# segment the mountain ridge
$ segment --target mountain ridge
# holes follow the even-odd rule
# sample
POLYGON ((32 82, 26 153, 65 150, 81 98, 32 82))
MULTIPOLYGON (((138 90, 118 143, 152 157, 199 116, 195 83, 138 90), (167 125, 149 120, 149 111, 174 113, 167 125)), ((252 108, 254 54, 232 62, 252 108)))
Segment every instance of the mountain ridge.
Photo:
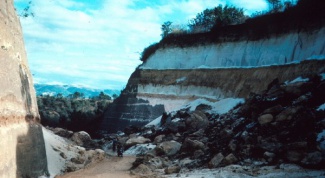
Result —
POLYGON ((103 92, 106 94, 111 96, 115 95, 119 96, 120 92, 119 90, 109 89, 97 89, 89 88, 81 86, 62 85, 40 84, 34 84, 35 90, 36 90, 36 94, 37 96, 44 95, 49 95, 53 96, 58 94, 62 94, 63 96, 67 96, 76 92, 83 93, 85 97, 92 97, 97 96, 101 93, 99 92, 103 92))

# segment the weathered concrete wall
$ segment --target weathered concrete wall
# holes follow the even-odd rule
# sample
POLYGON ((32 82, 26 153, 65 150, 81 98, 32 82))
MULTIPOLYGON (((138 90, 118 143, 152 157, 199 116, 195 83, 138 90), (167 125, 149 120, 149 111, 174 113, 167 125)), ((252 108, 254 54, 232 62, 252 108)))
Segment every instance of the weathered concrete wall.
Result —
POLYGON ((39 124, 39 117, 36 100, 36 97, 31 74, 29 69, 24 44, 21 26, 13 5, 13 0, 4 0, 0 2, 0 82, 0 138, 0 177, 6 178, 17 177, 37 177, 47 173, 47 165, 44 140, 41 127, 39 124))

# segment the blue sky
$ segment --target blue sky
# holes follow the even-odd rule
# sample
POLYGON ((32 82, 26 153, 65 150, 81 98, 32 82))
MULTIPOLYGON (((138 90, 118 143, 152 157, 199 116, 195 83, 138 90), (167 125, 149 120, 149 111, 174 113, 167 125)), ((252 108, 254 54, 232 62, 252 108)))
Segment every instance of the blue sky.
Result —
MULTIPOLYGON (((244 8, 247 14, 257 11, 267 10, 268 6, 265 0, 32 0, 31 10, 36 16, 21 19, 29 64, 34 77, 34 83, 61 84, 79 85, 92 88, 105 89, 121 89, 125 86, 130 75, 141 62, 139 59, 140 55, 144 48, 160 40, 161 38, 161 24, 166 21, 171 21, 175 24, 185 24, 198 13, 207 8, 228 4, 244 8)), ((15 5, 19 13, 23 9, 30 0, 15 0, 15 5)))

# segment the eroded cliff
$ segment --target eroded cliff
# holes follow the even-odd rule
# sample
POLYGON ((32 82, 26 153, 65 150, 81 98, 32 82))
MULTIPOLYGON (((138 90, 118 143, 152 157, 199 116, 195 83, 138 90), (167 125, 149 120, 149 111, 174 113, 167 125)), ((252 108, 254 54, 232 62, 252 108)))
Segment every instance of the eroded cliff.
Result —
POLYGON ((44 140, 41 127, 39 123, 39 117, 36 100, 36 97, 31 74, 28 65, 20 22, 13 5, 13 0, 7 0, 5 1, 0 1, 0 75, 0 134, 1 138, 0 143, 0 177, 8 178, 13 177, 36 177, 47 174, 47 164, 44 140))
POLYGON ((296 20, 291 18, 308 15, 310 6, 300 6, 287 12, 254 19, 249 23, 226 27, 207 33, 200 34, 170 35, 158 43, 147 48, 144 52, 142 58, 143 64, 139 66, 131 76, 126 87, 118 98, 107 111, 99 129, 111 132, 121 130, 128 125, 142 125, 154 119, 163 113, 178 109, 182 105, 199 98, 215 101, 226 98, 247 98, 250 93, 261 91, 277 78, 280 83, 293 80, 299 77, 306 78, 325 73, 325 37, 324 13, 318 11, 309 18, 303 18, 296 20))

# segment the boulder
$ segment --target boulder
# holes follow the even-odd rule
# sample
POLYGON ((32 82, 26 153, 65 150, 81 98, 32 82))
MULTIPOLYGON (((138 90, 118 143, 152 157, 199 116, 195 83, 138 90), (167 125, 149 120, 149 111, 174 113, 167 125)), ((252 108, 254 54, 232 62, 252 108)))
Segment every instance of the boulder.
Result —
POLYGON ((71 158, 71 162, 78 164, 83 164, 85 162, 85 158, 79 155, 80 156, 78 156, 75 158, 71 158))
POLYGON ((237 162, 239 160, 231 153, 225 157, 222 162, 227 165, 233 164, 237 162))
POLYGON ((84 146, 89 145, 92 141, 90 136, 87 132, 81 131, 79 132, 75 132, 72 136, 71 138, 73 142, 74 141, 78 146, 84 146))
POLYGON ((151 159, 148 161, 148 163, 150 168, 154 170, 155 169, 162 169, 163 167, 163 162, 161 158, 159 157, 155 157, 151 159))
POLYGON ((159 155, 164 155, 171 156, 176 154, 180 149, 182 145, 182 144, 179 143, 175 141, 167 141, 160 143, 155 149, 156 153, 159 155))
POLYGON ((151 140, 147 138, 145 138, 142 136, 137 136, 139 137, 134 137, 129 139, 125 142, 125 146, 128 147, 134 146, 134 145, 138 144, 142 144, 151 142, 151 140))
POLYGON ((140 165, 135 168, 136 169, 131 170, 131 175, 147 176, 152 175, 153 173, 151 169, 146 165, 144 164, 140 164, 140 165))
POLYGON ((194 111, 190 116, 190 117, 186 119, 185 124, 186 122, 186 127, 190 129, 192 129, 196 131, 196 130, 208 128, 207 127, 209 123, 209 121, 208 119, 204 113, 200 111, 194 111))
POLYGON ((165 136, 166 135, 159 135, 155 137, 154 142, 156 144, 161 143, 163 140, 165 136))
POLYGON ((315 168, 319 169, 320 168, 324 169, 325 167, 325 165, 320 163, 324 163, 325 161, 323 157, 321 152, 317 151, 315 152, 309 153, 302 159, 301 163, 305 166, 311 168, 315 168))
POLYGON ((201 150, 196 150, 195 152, 194 150, 193 156, 196 160, 197 159, 203 156, 204 154, 205 153, 201 150))
POLYGON ((263 114, 265 115, 261 115, 258 119, 259 124, 264 125, 269 123, 273 121, 274 117, 273 119, 273 115, 269 114, 263 114))
POLYGON ((191 140, 190 138, 186 138, 182 145, 182 150, 189 152, 194 152, 196 150, 204 150, 205 148, 205 144, 197 140, 191 140))
POLYGON ((300 106, 297 107, 290 107, 286 109, 276 116, 276 120, 277 122, 279 121, 290 120, 292 119, 294 114, 295 114, 301 109, 303 108, 300 106))
POLYGON ((210 161, 208 165, 210 168, 214 168, 219 166, 222 161, 223 161, 224 157, 222 153, 219 153, 213 157, 210 161))
POLYGON ((302 158, 302 154, 300 152, 296 151, 288 151, 287 154, 287 156, 286 156, 288 160, 288 161, 293 162, 299 162, 302 158))
POLYGON ((275 106, 274 106, 263 111, 262 114, 269 114, 276 115, 280 113, 280 112, 284 110, 284 109, 281 105, 277 105, 275 106))
POLYGON ((163 171, 167 174, 179 173, 181 169, 181 167, 177 166, 169 166, 171 167, 168 167, 163 171))
POLYGON ((73 135, 73 132, 68 130, 66 130, 62 128, 55 128, 54 130, 53 128, 53 133, 57 135, 62 137, 69 138, 73 135))
POLYGON ((264 155, 265 159, 269 162, 272 162, 276 155, 274 153, 266 151, 265 153, 264 151, 264 155))

